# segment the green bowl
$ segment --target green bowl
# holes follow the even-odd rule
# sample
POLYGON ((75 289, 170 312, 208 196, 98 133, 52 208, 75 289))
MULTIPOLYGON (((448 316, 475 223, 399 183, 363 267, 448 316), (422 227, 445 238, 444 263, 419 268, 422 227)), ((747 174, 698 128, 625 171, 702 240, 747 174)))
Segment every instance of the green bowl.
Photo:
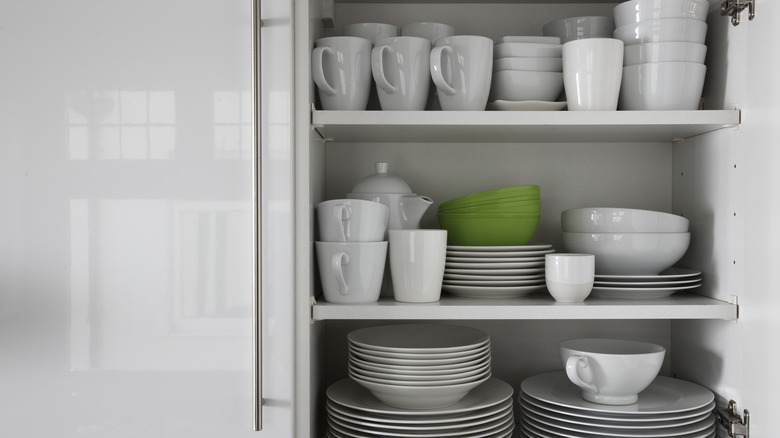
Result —
POLYGON ((539 214, 440 214, 438 216, 440 228, 448 230, 448 245, 475 246, 514 246, 527 245, 531 240, 537 228, 540 218, 539 214))
POLYGON ((539 212, 541 207, 540 201, 535 201, 533 202, 523 202, 501 203, 486 204, 481 206, 468 206, 445 209, 439 209, 438 211, 446 214, 455 213, 528 213, 539 212))
POLYGON ((519 198, 514 200, 523 200, 523 197, 530 197, 525 199, 539 198, 539 186, 535 185, 525 185, 523 186, 515 186, 475 193, 459 197, 446 201, 441 204, 444 208, 459 207, 466 204, 501 201, 507 201, 511 198, 519 198))

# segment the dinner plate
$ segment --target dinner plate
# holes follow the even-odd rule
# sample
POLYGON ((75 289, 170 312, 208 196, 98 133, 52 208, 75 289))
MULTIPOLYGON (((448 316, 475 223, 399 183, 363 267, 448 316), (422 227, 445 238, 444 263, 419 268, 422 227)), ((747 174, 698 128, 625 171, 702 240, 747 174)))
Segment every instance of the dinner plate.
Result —
POLYGON ((595 280, 600 281, 604 280, 607 281, 611 280, 614 281, 671 281, 671 280, 687 278, 702 275, 701 271, 684 268, 670 268, 656 275, 609 275, 597 274, 594 276, 595 280))
POLYGON ((473 437, 497 432, 498 431, 506 430, 506 426, 510 423, 514 424, 514 416, 510 409, 501 416, 486 423, 465 426, 459 429, 398 429, 376 428, 371 425, 361 424, 333 416, 328 416, 328 421, 330 426, 335 426, 343 432, 349 434, 357 433, 357 437, 364 438, 368 433, 368 436, 403 437, 422 438, 445 437, 473 437))
POLYGON ((461 286, 446 284, 441 285, 443 290, 453 295, 461 297, 476 298, 508 298, 525 296, 540 290, 545 289, 546 285, 543 283, 537 285, 523 286, 461 286))
POLYGON ((453 262, 445 261, 445 271, 452 268, 461 269, 518 269, 539 267, 543 267, 545 262, 541 261, 515 262, 496 262, 474 263, 467 263, 453 262))
POLYGON ((410 324, 398 324, 384 325, 353 330, 346 335, 349 343, 366 349, 382 351, 416 353, 440 353, 472 350, 489 342, 489 336, 486 332, 473 328, 455 325, 427 323, 412 323, 410 324))
POLYGON ((326 404, 326 409, 328 416, 332 417, 344 422, 379 430, 424 431, 444 431, 448 429, 462 429, 486 424, 497 420, 504 419, 507 414, 512 413, 512 408, 511 404, 502 404, 502 409, 479 416, 467 418, 458 418, 455 422, 439 423, 430 423, 426 422, 418 423, 387 423, 381 421, 377 422, 374 417, 367 415, 360 415, 354 416, 341 412, 331 404, 326 404))
POLYGON ((466 362, 450 364, 432 365, 408 365, 388 364, 373 362, 359 358, 352 353, 349 353, 349 361, 358 365, 362 368, 369 369, 373 371, 402 374, 424 374, 439 375, 452 373, 453 371, 458 372, 469 371, 484 366, 485 363, 490 361, 490 354, 487 360, 483 357, 479 357, 473 360, 466 362))
POLYGON ((551 244, 538 244, 534 245, 506 246, 474 246, 452 245, 447 245, 447 251, 453 250, 456 251, 481 252, 495 253, 496 252, 534 252, 540 250, 545 250, 553 248, 551 244))
POLYGON ((511 276, 489 276, 483 275, 461 274, 455 274, 445 271, 443 278, 446 280, 465 280, 488 281, 517 281, 536 280, 541 279, 543 282, 545 277, 543 273, 525 275, 511 276))
POLYGON ((540 249, 542 250, 528 251, 510 251, 498 252, 451 250, 447 250, 446 255, 447 257, 451 256, 460 257, 472 257, 489 258, 498 256, 503 257, 534 257, 543 256, 556 251, 553 249, 540 249))
POLYGON ((540 435, 544 437, 548 436, 558 438, 594 438, 617 437, 624 438, 655 437, 661 438, 666 437, 673 438, 709 438, 715 430, 714 418, 704 430, 678 435, 649 434, 647 435, 628 435, 624 434, 620 435, 601 433, 590 433, 579 431, 573 431, 557 428, 556 427, 541 423, 531 418, 523 416, 522 421, 530 430, 535 430, 548 433, 552 435, 540 435))
POLYGON ((471 275, 496 276, 512 276, 532 274, 544 274, 544 267, 540 267, 538 268, 512 269, 445 269, 445 272, 456 274, 471 275))
POLYGON ((463 280, 443 279, 443 285, 464 286, 488 287, 505 286, 527 286, 545 284, 544 278, 539 279, 523 280, 511 280, 507 281, 490 279, 486 280, 463 280))
POLYGON ((391 424, 407 426, 428 425, 438 424, 443 428, 455 424, 459 424, 465 421, 476 420, 497 415, 506 410, 512 408, 512 398, 510 397, 495 405, 484 408, 478 408, 471 411, 449 414, 440 415, 432 414, 424 416, 409 416, 404 413, 394 414, 383 414, 372 412, 362 412, 359 410, 340 405, 330 400, 325 401, 327 408, 333 411, 351 418, 369 420, 377 424, 391 424))
POLYGON ((507 262, 511 263, 518 262, 544 262, 546 258, 542 256, 520 257, 466 257, 448 256, 445 260, 449 262, 468 263, 486 263, 507 262))
POLYGON ((490 367, 485 368, 482 372, 471 376, 434 380, 430 379, 426 380, 402 380, 396 379, 392 376, 374 377, 363 374, 358 370, 353 367, 349 367, 348 372, 348 376, 356 380, 360 380, 375 383, 387 385, 424 387, 427 386, 445 386, 458 385, 484 379, 490 376, 491 372, 490 367))
POLYGON ((345 378, 329 386, 326 392, 327 397, 337 404, 361 411, 366 412, 414 417, 437 416, 464 413, 497 405, 512 396, 513 390, 511 386, 505 382, 496 378, 491 378, 472 390, 458 402, 446 407, 434 409, 418 409, 412 410, 393 407, 382 403, 367 390, 351 379, 345 378))
POLYGON ((517 101, 498 100, 487 103, 487 110, 510 111, 559 111, 567 107, 567 101, 538 101, 534 100, 522 101, 517 101))
POLYGON ((488 361, 475 369, 466 371, 462 371, 455 369, 450 373, 446 374, 413 374, 397 373, 391 370, 381 372, 367 369, 353 361, 349 361, 348 370, 356 372, 364 376, 385 379, 404 381, 438 381, 452 379, 464 378, 478 375, 490 369, 490 362, 488 361))
POLYGON ((610 281, 597 280, 593 282, 599 286, 610 287, 632 287, 636 288, 655 287, 654 288, 686 285, 703 282, 701 278, 692 278, 690 279, 686 279, 674 281, 643 281, 632 282, 610 281))
POLYGON ((468 431, 458 434, 454 434, 452 430, 434 432, 421 432, 417 433, 411 432, 406 433, 400 432, 389 432, 372 430, 367 433, 365 428, 349 427, 339 423, 330 417, 328 419, 328 426, 334 437, 343 438, 352 438, 381 437, 416 438, 447 438, 451 437, 474 438, 490 438, 502 436, 508 436, 507 432, 513 430, 515 425, 512 415, 509 415, 507 420, 483 427, 475 427, 473 431, 468 431))
POLYGON ((479 353, 484 353, 490 349, 490 343, 481 344, 470 350, 466 350, 451 352, 426 351, 417 353, 413 353, 394 351, 373 350, 364 348, 350 342, 348 346, 350 350, 366 356, 377 357, 383 357, 399 359, 418 360, 425 360, 448 359, 452 358, 465 359, 479 353))
POLYGON ((560 37, 554 36, 504 36, 499 39, 499 43, 516 42, 544 43, 551 44, 561 44, 561 40, 560 37))
POLYGON ((647 388, 638 395, 638 401, 631 405, 618 406, 597 404, 586 401, 581 397, 581 389, 571 383, 564 370, 536 375, 525 379, 521 384, 522 391, 530 397, 552 404, 588 411, 607 413, 629 413, 635 416, 683 412, 702 407, 711 403, 714 399, 714 394, 706 388, 691 382, 662 376, 658 376, 647 388))
POLYGON ((679 291, 697 288, 701 286, 701 283, 692 285, 660 288, 629 288, 613 287, 593 286, 591 294, 592 296, 608 298, 632 298, 637 299, 660 298, 667 297, 679 291))
POLYGON ((489 360, 491 355, 489 348, 475 353, 460 357, 451 358, 429 359, 404 359, 400 358, 376 356, 359 352, 350 347, 350 354, 369 362, 373 363, 397 365, 408 366, 419 366, 452 365, 457 366, 461 364, 465 366, 473 361, 489 360))

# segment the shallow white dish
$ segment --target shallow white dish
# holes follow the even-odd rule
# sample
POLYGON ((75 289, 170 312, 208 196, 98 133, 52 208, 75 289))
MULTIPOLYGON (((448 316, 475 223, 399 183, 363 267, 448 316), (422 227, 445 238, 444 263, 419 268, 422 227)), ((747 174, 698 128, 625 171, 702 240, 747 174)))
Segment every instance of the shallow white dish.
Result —
POLYGON ((661 376, 657 377, 649 387, 639 394, 639 401, 632 405, 617 406, 613 405, 604 405, 588 402, 581 398, 581 389, 572 384, 566 375, 565 370, 536 375, 525 379, 521 384, 521 391, 530 397, 550 404, 574 408, 583 411, 589 411, 610 414, 630 414, 636 417, 647 415, 652 415, 678 413, 696 409, 708 405, 714 401, 714 394, 706 388, 688 381, 661 376))
POLYGON ((369 362, 350 354, 349 357, 349 362, 363 369, 389 374, 408 375, 450 375, 456 373, 471 371, 480 369, 490 364, 490 360, 485 360, 485 358, 479 358, 466 363, 424 366, 410 366, 385 364, 369 362))
POLYGON ((672 281, 676 279, 683 279, 702 275, 701 271, 684 268, 673 267, 663 271, 659 274, 655 275, 613 275, 595 274, 595 280, 598 281, 606 280, 621 281, 672 281))
POLYGON ((529 43, 554 44, 561 44, 561 40, 560 37, 552 36, 504 36, 499 39, 499 43, 514 43, 518 42, 529 43))
POLYGON ((503 418, 512 411, 511 403, 504 402, 495 409, 481 411, 480 415, 465 415, 454 420, 456 421, 439 422, 415 421, 417 422, 401 421, 387 422, 385 418, 379 416, 362 414, 358 411, 347 412, 341 407, 332 403, 328 402, 325 407, 328 415, 340 420, 358 425, 366 426, 378 430, 396 430, 409 432, 418 431, 446 431, 450 429, 459 429, 477 426, 492 422, 503 418))
POLYGON ((556 111, 563 110, 567 105, 567 101, 543 101, 531 100, 519 101, 495 100, 487 104, 487 110, 514 111, 556 111))
POLYGON ((692 289, 700 287, 701 283, 691 285, 656 288, 632 288, 610 287, 606 287, 594 285, 591 292, 592 296, 607 298, 625 298, 638 299, 661 298, 670 296, 679 291, 692 289))
POLYGON ((419 353, 450 352, 472 350, 489 342, 489 335, 483 331, 476 329, 457 325, 426 323, 413 323, 409 324, 395 324, 364 328, 351 331, 347 336, 348 341, 352 344, 366 349, 395 352, 419 353))
POLYGON ((450 262, 446 260, 445 265, 445 269, 453 269, 451 268, 459 269, 519 269, 532 268, 544 266, 544 261, 514 262, 495 262, 473 263, 450 262))
POLYGON ((511 269, 446 269, 445 273, 461 274, 468 275, 502 276, 512 276, 544 273, 544 266, 539 268, 511 269))
POLYGON ((554 57, 506 57, 493 60, 493 73, 506 70, 544 71, 545 72, 562 72, 562 58, 554 57))
POLYGON ((490 348, 469 355, 451 358, 431 359, 409 359, 390 357, 385 357, 377 356, 356 351, 350 346, 350 354, 365 361, 373 363, 381 364, 407 366, 421 366, 426 367, 440 365, 457 365, 461 364, 465 365, 470 363, 475 360, 489 360, 490 356, 490 348))
POLYGON ((387 385, 417 387, 434 387, 458 385, 485 379, 491 375, 491 371, 489 367, 479 374, 472 376, 439 380, 398 380, 387 377, 383 378, 367 376, 361 373, 356 369, 352 367, 348 369, 348 376, 352 378, 360 383, 362 381, 387 385))
POLYGON ((469 257, 447 256, 446 259, 447 262, 464 263, 479 263, 483 264, 496 263, 501 263, 505 262, 509 263, 520 262, 544 262, 545 258, 543 256, 521 257, 469 257))
POLYGON ((436 409, 446 407, 455 404, 467 395, 470 391, 490 378, 486 377, 484 379, 462 384, 443 386, 426 386, 422 387, 414 386, 386 385, 360 380, 355 382, 363 386, 382 402, 388 405, 405 409, 436 409))
POLYGON ((479 420, 501 414, 504 411, 512 408, 513 404, 511 397, 497 404, 483 408, 478 407, 470 411, 452 414, 431 414, 423 416, 414 415, 414 416, 405 415, 405 412, 396 414, 365 412, 338 404, 330 400, 326 400, 326 406, 329 410, 351 418, 369 420, 377 424, 400 425, 406 426, 433 425, 441 425, 442 428, 459 424, 465 421, 479 420))
POLYGON ((491 253, 496 252, 535 252, 541 250, 547 250, 552 248, 552 244, 538 244, 534 245, 510 246, 468 246, 448 245, 447 250, 478 252, 487 252, 491 253))
POLYGON ((488 281, 519 281, 540 280, 544 283, 544 273, 537 274, 516 276, 493 276, 475 275, 453 274, 445 271, 444 276, 444 280, 465 280, 481 282, 488 281))
POLYGON ((494 286, 462 286, 443 284, 442 290, 456 296, 472 298, 505 298, 525 296, 540 290, 544 290, 546 286, 543 282, 537 285, 527 286, 502 286, 498 287, 494 286))
POLYGON ((429 361, 441 359, 461 359, 472 357, 477 354, 488 352, 490 348, 490 343, 480 344, 469 350, 440 352, 436 350, 429 350, 410 353, 410 352, 376 350, 363 348, 355 344, 350 342, 348 347, 351 352, 359 353, 365 356, 412 360, 422 360, 429 361))
POLYGON ((555 44, 528 42, 507 42, 494 45, 494 54, 493 59, 509 57, 562 57, 562 46, 555 44))
POLYGON ((498 257, 536 257, 555 252, 554 248, 545 250, 529 251, 503 251, 499 252, 477 251, 453 250, 447 250, 446 256, 465 257, 479 257, 483 258, 498 257))
POLYGON ((490 370, 491 363, 488 361, 473 370, 470 366, 468 370, 453 369, 447 374, 400 374, 392 370, 378 371, 367 369, 360 364, 350 361, 347 369, 366 377, 412 382, 417 381, 439 382, 445 380, 473 377, 480 375, 490 370))
POLYGON ((432 429, 397 429, 375 428, 373 424, 362 422, 359 423, 329 415, 328 419, 330 426, 338 426, 346 433, 355 433, 357 437, 363 438, 367 436, 381 436, 405 438, 421 438, 458 437, 462 436, 470 438, 476 436, 489 436, 497 431, 505 430, 508 423, 514 423, 514 418, 512 412, 508 412, 488 422, 467 426, 461 429, 450 430, 432 429))
POLYGON ((489 280, 461 280, 443 279, 443 285, 460 286, 485 287, 510 286, 532 286, 545 284, 544 278, 538 278, 540 279, 506 281, 489 279, 489 280))
POLYGON ((647 287, 654 288, 680 286, 690 285, 696 283, 701 283, 701 278, 693 278, 689 279, 686 279, 674 281, 644 281, 630 282, 610 281, 596 280, 593 284, 604 287, 618 287, 642 289, 647 287))
POLYGON ((715 428, 714 415, 693 425, 679 427, 661 431, 655 430, 619 431, 595 427, 577 427, 553 420, 540 418, 531 414, 524 413, 522 417, 525 424, 555 435, 552 436, 571 438, 604 438, 608 437, 625 438, 704 438, 709 436, 715 428))

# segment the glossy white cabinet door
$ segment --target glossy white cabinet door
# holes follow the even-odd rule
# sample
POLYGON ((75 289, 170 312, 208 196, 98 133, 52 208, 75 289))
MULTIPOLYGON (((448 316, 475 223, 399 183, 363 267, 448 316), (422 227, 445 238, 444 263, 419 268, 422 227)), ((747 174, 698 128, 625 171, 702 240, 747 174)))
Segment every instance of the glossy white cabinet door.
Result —
POLYGON ((252 0, 145 0, 126 2, 91 0, 0 2, 0 252, 0 427, 6 437, 218 437, 285 436, 290 434, 290 313, 270 315, 273 325, 264 333, 289 346, 265 355, 266 365, 274 373, 264 435, 253 432, 253 209, 252 0))

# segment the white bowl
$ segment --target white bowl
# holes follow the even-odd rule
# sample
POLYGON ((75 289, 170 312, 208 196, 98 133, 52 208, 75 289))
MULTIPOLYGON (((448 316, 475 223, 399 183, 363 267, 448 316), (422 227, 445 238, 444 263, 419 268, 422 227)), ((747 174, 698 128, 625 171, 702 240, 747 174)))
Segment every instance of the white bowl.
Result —
POLYGON ((429 386, 387 385, 371 382, 366 380, 353 378, 354 381, 364 387, 378 399, 389 406, 407 409, 432 409, 445 407, 456 403, 466 396, 470 391, 489 379, 489 376, 475 381, 455 385, 429 386))
POLYGON ((562 53, 562 46, 557 44, 526 42, 510 42, 506 43, 494 44, 494 59, 509 57, 547 57, 560 58, 562 53))
POLYGON ((629 45, 656 42, 665 42, 670 41, 704 43, 708 26, 706 22, 692 19, 672 18, 652 20, 629 24, 618 27, 614 30, 613 37, 623 41, 625 45, 629 45))
POLYGON ((659 63, 644 63, 624 67, 618 105, 620 110, 693 110, 698 109, 703 88, 706 72, 706 65, 697 63, 673 62, 663 62, 659 63))
POLYGON ((556 20, 546 23, 542 28, 543 35, 548 36, 560 36, 562 44, 572 40, 587 38, 610 38, 615 27, 614 18, 609 16, 580 16, 576 17, 570 17, 556 20))
POLYGON ((489 101, 501 100, 514 101, 534 100, 541 101, 554 101, 560 94, 563 89, 563 72, 557 72, 525 71, 518 70, 505 70, 494 73, 492 79, 489 101))
POLYGON ((561 41, 559 37, 551 36, 504 36, 500 38, 499 43, 513 43, 517 42, 530 43, 555 44, 561 44, 561 41))
POLYGON ((493 73, 506 70, 542 71, 553 72, 562 72, 562 58, 552 57, 547 58, 537 57, 506 57, 494 60, 493 65, 493 73))
POLYGON ((588 207, 565 210, 561 214, 561 222, 562 232, 608 233, 624 233, 687 232, 689 228, 689 219, 669 213, 648 210, 624 208, 588 207))
POLYGON ((490 361, 487 361, 476 369, 470 369, 470 367, 465 370, 453 370, 447 374, 400 374, 393 371, 380 372, 368 369, 355 362, 350 361, 348 365, 349 370, 362 376, 383 379, 399 381, 439 381, 472 377, 480 375, 490 370, 491 365, 490 361))
POLYGON ((491 372, 489 367, 485 369, 481 372, 471 376, 461 377, 455 377, 447 379, 422 379, 418 380, 396 379, 387 376, 379 377, 370 376, 362 373, 357 369, 350 367, 348 371, 349 376, 356 380, 362 380, 370 382, 388 385, 403 386, 425 387, 438 386, 444 386, 464 384, 481 380, 488 376, 490 376, 491 372))
POLYGON ((707 53, 707 46, 699 43, 685 42, 660 42, 656 43, 649 43, 624 46, 624 52, 623 65, 626 66, 644 63, 655 62, 690 62, 703 64, 707 53))
POLYGON ((673 265, 680 260, 687 250, 690 242, 690 233, 592 233, 562 232, 563 246, 567 252, 595 254, 595 275, 656 275, 673 265))
POLYGON ((613 8, 615 24, 618 27, 628 24, 643 21, 667 18, 687 18, 702 21, 706 21, 709 8, 709 1, 705 0, 631 0, 619 4, 613 8))

